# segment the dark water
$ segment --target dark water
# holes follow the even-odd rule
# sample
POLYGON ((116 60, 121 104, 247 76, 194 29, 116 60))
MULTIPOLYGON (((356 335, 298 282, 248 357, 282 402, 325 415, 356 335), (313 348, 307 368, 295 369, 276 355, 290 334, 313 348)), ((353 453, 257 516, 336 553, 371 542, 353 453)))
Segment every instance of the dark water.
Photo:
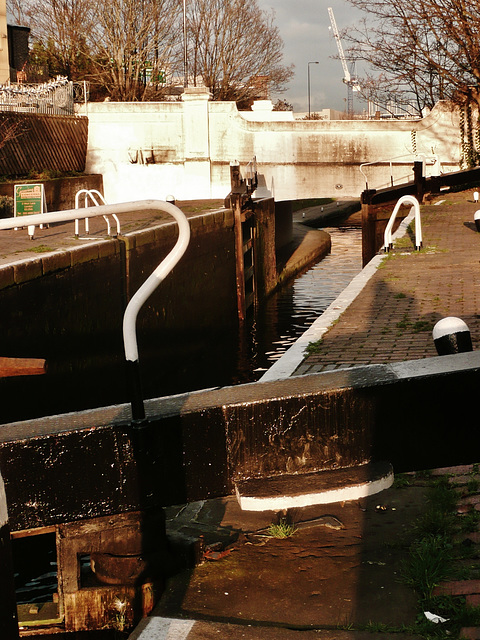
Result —
MULTIPOLYGON (((356 227, 325 228, 332 238, 332 251, 324 259, 269 298, 257 311, 254 318, 239 337, 237 327, 201 329, 194 323, 196 310, 192 310, 192 329, 188 331, 138 335, 141 374, 144 398, 160 397, 195 390, 256 381, 295 341, 343 290, 361 269, 361 230, 356 227)), ((117 334, 81 342, 73 337, 54 336, 42 356, 47 359, 48 375, 7 379, 3 380, 2 419, 5 423, 111 405, 130 401, 120 327, 117 334)))
POLYGON ((270 298, 260 309, 250 331, 250 338, 247 345, 248 357, 239 364, 237 375, 239 381, 257 381, 268 368, 274 364, 328 307, 362 269, 361 240, 361 229, 354 227, 336 227, 323 229, 331 235, 332 243, 331 253, 322 260, 270 298))

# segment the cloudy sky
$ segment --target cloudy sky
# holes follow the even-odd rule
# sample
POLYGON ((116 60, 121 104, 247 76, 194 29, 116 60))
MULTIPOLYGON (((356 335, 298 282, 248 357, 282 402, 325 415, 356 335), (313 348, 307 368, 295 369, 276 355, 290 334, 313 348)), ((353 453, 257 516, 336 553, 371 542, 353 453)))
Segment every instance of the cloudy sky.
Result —
MULTIPOLYGON (((276 22, 284 42, 284 64, 295 64, 295 76, 289 84, 286 92, 279 96, 272 96, 274 100, 278 97, 286 99, 294 108, 296 112, 308 111, 308 61, 318 61, 319 64, 310 65, 310 93, 311 111, 327 108, 337 109, 342 111, 346 110, 347 88, 343 81, 343 70, 340 60, 332 58, 337 54, 337 46, 330 27, 328 7, 332 7, 339 31, 354 23, 359 14, 355 12, 346 0, 258 0, 259 8, 268 10, 274 9, 276 16, 276 22)), ((354 108, 358 109, 360 105, 355 103, 354 93, 354 108)))

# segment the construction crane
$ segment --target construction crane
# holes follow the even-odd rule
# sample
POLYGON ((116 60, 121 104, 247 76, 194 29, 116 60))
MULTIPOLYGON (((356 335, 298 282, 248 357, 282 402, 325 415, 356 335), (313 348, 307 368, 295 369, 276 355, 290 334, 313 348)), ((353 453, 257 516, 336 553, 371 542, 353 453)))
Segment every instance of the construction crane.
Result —
POLYGON ((333 9, 329 6, 328 11, 332 29, 337 45, 340 60, 342 64, 344 75, 343 81, 347 86, 347 113, 349 118, 352 118, 353 114, 353 91, 358 91, 359 87, 357 79, 352 76, 348 68, 344 52, 333 11, 333 9))

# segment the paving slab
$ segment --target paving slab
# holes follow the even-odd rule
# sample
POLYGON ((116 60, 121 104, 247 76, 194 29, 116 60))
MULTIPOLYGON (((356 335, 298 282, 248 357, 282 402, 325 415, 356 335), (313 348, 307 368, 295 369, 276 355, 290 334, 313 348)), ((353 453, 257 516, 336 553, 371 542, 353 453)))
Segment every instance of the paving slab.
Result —
MULTIPOLYGON (((300 638, 330 640, 385 640, 398 636, 405 640, 420 638, 407 630, 424 615, 414 591, 401 580, 409 546, 415 538, 415 523, 421 518, 431 497, 432 482, 443 476, 464 487, 468 479, 478 479, 478 465, 433 470, 427 473, 406 473, 395 484, 377 495, 357 500, 279 512, 243 512, 233 496, 166 508, 168 537, 176 545, 182 538, 185 544, 202 544, 203 552, 198 564, 173 571, 160 601, 149 618, 142 620, 128 640, 152 640, 169 639, 208 640, 212 638, 266 640, 296 640, 300 638), (292 536, 282 539, 274 537, 270 525, 279 522, 294 522, 296 529, 292 536)), ((439 591, 465 594, 471 598, 478 594, 478 579, 441 583, 439 591)), ((480 630, 476 627, 464 627, 460 637, 477 638, 480 630)), ((438 633, 437 624, 431 622, 431 638, 438 633)), ((447 621, 443 633, 451 636, 447 621)), ((478 607, 476 599, 469 604, 478 607)))

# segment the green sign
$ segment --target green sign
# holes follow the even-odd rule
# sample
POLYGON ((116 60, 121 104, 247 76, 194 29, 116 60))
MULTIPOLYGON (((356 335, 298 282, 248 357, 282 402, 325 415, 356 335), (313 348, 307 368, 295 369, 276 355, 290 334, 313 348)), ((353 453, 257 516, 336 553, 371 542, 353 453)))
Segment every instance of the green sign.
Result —
POLYGON ((35 214, 40 214, 44 212, 44 191, 43 184, 23 184, 14 186, 15 191, 14 196, 14 216, 21 216, 35 214))

